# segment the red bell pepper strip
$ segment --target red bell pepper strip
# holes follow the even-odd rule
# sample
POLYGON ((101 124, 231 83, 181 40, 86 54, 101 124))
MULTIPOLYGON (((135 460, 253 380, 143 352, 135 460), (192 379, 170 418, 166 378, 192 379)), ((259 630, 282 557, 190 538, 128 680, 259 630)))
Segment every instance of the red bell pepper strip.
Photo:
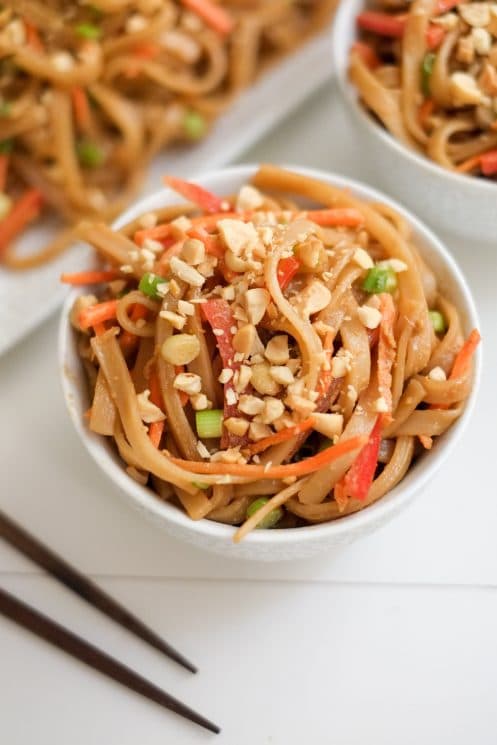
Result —
POLYGON ((221 213, 226 212, 232 207, 227 202, 211 192, 196 184, 171 176, 166 176, 164 179, 165 184, 189 201, 191 201, 207 213, 221 213))
POLYGON ((485 153, 480 156, 480 165, 483 175, 487 176, 491 176, 497 174, 497 150, 492 150, 485 153))
POLYGON ((345 499, 351 498, 363 501, 367 498, 368 493, 374 478, 378 460, 383 420, 381 413, 377 418, 376 422, 372 430, 367 443, 361 450, 345 475, 335 486, 334 491, 335 500, 340 504, 344 504, 345 499))
POLYGON ((296 257, 291 256, 280 260, 278 265, 277 276, 280 287, 283 291, 301 267, 301 263, 296 257))
POLYGON ((402 38, 405 29, 406 19, 406 15, 392 15, 387 13, 376 11, 364 11, 357 16, 357 25, 362 29, 383 36, 394 38, 402 38))
MULTIPOLYGON (((357 20, 358 27, 363 30, 367 31, 391 38, 402 38, 404 34, 407 20, 407 15, 393 15, 386 13, 374 11, 366 11, 358 15, 357 20)), ((433 50, 439 46, 445 35, 445 31, 442 27, 434 25, 430 25, 426 34, 426 42, 428 47, 433 50)))
MULTIPOLYGON (((211 299, 201 305, 201 312, 213 330, 224 332, 215 336, 217 345, 224 368, 232 369, 234 374, 240 369, 241 363, 235 361, 235 351, 233 345, 233 333, 231 329, 237 325, 233 315, 229 303, 222 299, 211 299)), ((245 418, 239 410, 237 403, 228 404, 227 399, 235 393, 237 401, 239 396, 235 392, 233 378, 224 385, 224 420, 231 417, 245 418)), ((227 448, 239 446, 245 446, 248 442, 247 436, 238 436, 231 433, 224 426, 221 440, 221 448, 227 448)))

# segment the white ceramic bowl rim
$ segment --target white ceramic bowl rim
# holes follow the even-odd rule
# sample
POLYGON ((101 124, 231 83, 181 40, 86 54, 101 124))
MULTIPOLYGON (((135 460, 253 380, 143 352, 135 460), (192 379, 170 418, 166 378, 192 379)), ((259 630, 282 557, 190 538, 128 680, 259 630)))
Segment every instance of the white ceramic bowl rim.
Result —
POLYGON ((389 133, 380 123, 375 121, 360 102, 355 88, 349 80, 347 75, 349 50, 343 39, 349 39, 346 30, 353 21, 357 12, 357 4, 364 5, 363 0, 354 3, 347 0, 341 3, 336 15, 333 29, 332 42, 332 53, 339 84, 343 94, 348 101, 352 109, 361 120, 364 125, 387 145, 428 172, 440 176, 444 176, 460 187, 473 189, 475 193, 490 194, 494 189, 494 194, 497 200, 497 184, 483 179, 473 178, 445 169, 427 157, 419 154, 402 143, 389 133))
MULTIPOLYGON (((285 546, 310 542, 326 535, 340 536, 348 534, 352 528, 359 530, 364 526, 377 522, 407 501, 426 484, 452 451, 470 417, 476 400, 481 368, 481 351, 478 349, 475 359, 474 383, 463 413, 447 434, 443 446, 424 456, 423 466, 419 471, 415 482, 408 488, 402 488, 402 482, 388 495, 361 511, 334 521, 305 527, 266 531, 252 531, 243 542, 258 546, 285 546)), ((187 529, 192 534, 196 533, 231 542, 235 528, 208 520, 193 521, 181 510, 157 498, 152 491, 133 481, 122 468, 115 463, 107 449, 102 447, 103 438, 87 431, 79 412, 71 404, 71 384, 66 371, 67 345, 71 331, 68 319, 71 307, 81 288, 71 291, 62 310, 59 331, 59 361, 63 391, 71 418, 87 450, 109 477, 126 493, 132 496, 137 506, 159 518, 187 529)), ((419 221, 416 217, 385 195, 370 187, 351 179, 331 173, 305 167, 286 165, 287 169, 297 171, 304 175, 326 181, 357 194, 367 201, 387 203, 406 219, 409 223, 442 258, 450 274, 461 291, 467 308, 468 321, 474 326, 479 327, 477 314, 469 288, 457 264, 433 232, 419 221)), ((243 164, 220 169, 201 176, 196 180, 205 185, 217 178, 229 177, 240 182, 248 180, 259 165, 243 164)), ((118 228, 138 215, 155 208, 154 201, 163 197, 166 203, 171 195, 170 189, 163 189, 142 199, 126 211, 113 225, 118 228)))

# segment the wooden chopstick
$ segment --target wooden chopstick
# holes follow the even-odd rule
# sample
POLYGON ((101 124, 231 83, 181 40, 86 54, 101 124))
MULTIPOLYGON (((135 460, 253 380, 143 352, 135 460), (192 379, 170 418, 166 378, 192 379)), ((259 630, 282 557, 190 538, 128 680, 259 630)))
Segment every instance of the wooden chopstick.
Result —
POLYGON ((191 662, 115 600, 50 549, 0 511, 0 537, 33 561, 77 595, 141 639, 190 671, 196 673, 197 669, 191 662))
POLYGON ((220 733, 220 728, 134 671, 67 629, 0 588, 0 613, 49 643, 117 682, 150 700, 216 734, 220 733))

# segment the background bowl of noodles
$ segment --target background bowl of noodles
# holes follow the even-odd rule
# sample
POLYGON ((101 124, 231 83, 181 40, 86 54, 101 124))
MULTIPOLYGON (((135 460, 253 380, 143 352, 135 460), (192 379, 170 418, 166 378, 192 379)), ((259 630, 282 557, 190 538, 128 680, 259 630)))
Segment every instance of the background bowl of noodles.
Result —
MULTIPOLYGON (((440 468, 459 440, 469 420, 476 399, 482 356, 478 351, 474 363, 473 386, 461 416, 437 441, 433 449, 417 458, 399 484, 375 503, 355 513, 330 522, 295 528, 253 531, 236 545, 232 539, 236 528, 206 519, 195 521, 175 506, 158 498, 156 493, 133 480, 125 471, 125 466, 110 439, 94 434, 88 429, 84 415, 90 404, 84 370, 78 353, 76 336, 69 320, 71 308, 82 288, 77 288, 70 293, 62 311, 59 334, 59 367, 64 395, 72 421, 83 444, 95 462, 133 506, 172 536, 200 547, 229 557, 261 561, 274 561, 304 558, 337 548, 373 531, 406 507, 440 468)), ((301 174, 349 191, 358 198, 368 202, 382 203, 393 209, 411 226, 413 237, 422 257, 435 274, 442 292, 458 309, 465 334, 478 325, 478 318, 468 285, 452 257, 435 235, 410 213, 384 195, 367 186, 340 176, 305 168, 293 168, 301 174)), ((198 179, 203 186, 219 194, 232 194, 249 181, 258 167, 249 165, 239 165, 217 171, 198 179)), ((177 202, 177 197, 171 190, 164 189, 136 203, 116 221, 115 227, 120 227, 142 214, 177 202)))
POLYGON ((360 102, 357 90, 349 78, 349 59, 351 47, 357 39, 356 17, 365 7, 365 0, 348 0, 340 5, 334 24, 332 51, 339 88, 347 105, 361 151, 382 187, 436 228, 476 241, 495 242, 495 207, 497 195, 497 183, 449 171, 422 155, 409 148, 389 133, 360 102))

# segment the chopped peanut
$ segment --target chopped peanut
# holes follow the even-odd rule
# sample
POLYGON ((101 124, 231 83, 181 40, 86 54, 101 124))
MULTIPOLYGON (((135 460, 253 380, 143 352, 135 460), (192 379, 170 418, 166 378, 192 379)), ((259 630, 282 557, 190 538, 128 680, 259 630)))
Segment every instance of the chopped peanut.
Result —
POLYGON ((146 389, 141 393, 137 395, 138 408, 142 421, 149 424, 155 422, 163 421, 165 419, 165 415, 158 406, 157 406, 149 400, 150 390, 146 389))
POLYGON ((267 360, 276 365, 283 365, 289 360, 288 337, 287 335, 277 335, 270 340, 267 345, 264 353, 267 360))
POLYGON ((170 268, 173 273, 188 284, 195 287, 202 287, 205 282, 205 278, 194 268, 181 259, 173 255, 170 260, 170 268))
POLYGON ((172 386, 176 389, 191 395, 199 394, 201 391, 202 381, 199 375, 192 373, 184 372, 177 375, 176 376, 172 386))
POLYGON ((273 433, 269 426, 266 425, 259 422, 251 422, 249 428, 249 438, 253 441, 258 441, 267 437, 271 436, 273 433))
POLYGON ((181 258, 190 265, 195 266, 202 263, 205 258, 205 247, 201 240, 191 238, 185 241, 181 251, 181 258))
POLYGON ((261 342, 254 324, 246 324, 239 329, 233 337, 233 346, 236 351, 242 353, 247 357, 256 354, 260 354, 264 352, 264 348, 261 342))
POLYGON ((255 396, 247 394, 248 395, 241 395, 239 399, 238 406, 240 411, 250 416, 258 415, 263 411, 264 407, 264 402, 259 398, 255 396))
POLYGON ((258 324, 264 316, 270 300, 270 296, 267 290, 260 288, 249 289, 245 294, 244 299, 245 306, 249 322, 253 324, 258 324))
POLYGON ((252 366, 252 371, 251 384, 260 394, 274 396, 279 392, 280 388, 279 384, 274 380, 270 373, 270 366, 266 361, 252 366))
POLYGON ((286 386, 294 382, 294 376, 292 372, 288 367, 284 366, 270 366, 270 374, 273 379, 278 383, 282 385, 286 386))
POLYGON ((246 434, 249 427, 249 422, 243 418, 237 417, 230 417, 224 421, 224 425, 229 432, 235 435, 239 436, 243 436, 246 434))
POLYGON ((186 322, 186 318, 179 314, 172 311, 166 310, 162 310, 159 314, 160 317, 168 321, 174 328, 178 330, 182 330, 186 322))
POLYGON ((331 439, 342 434, 344 420, 343 415, 336 413, 313 413, 314 425, 314 429, 321 434, 331 439))
POLYGON ((166 362, 175 365, 183 365, 188 364, 194 360, 200 353, 200 342, 196 336, 187 334, 175 334, 166 339, 162 345, 161 350, 161 355, 166 362))
POLYGON ((270 424, 283 415, 285 410, 284 404, 280 399, 272 397, 266 397, 264 400, 264 410, 256 417, 255 421, 265 424, 270 424))

